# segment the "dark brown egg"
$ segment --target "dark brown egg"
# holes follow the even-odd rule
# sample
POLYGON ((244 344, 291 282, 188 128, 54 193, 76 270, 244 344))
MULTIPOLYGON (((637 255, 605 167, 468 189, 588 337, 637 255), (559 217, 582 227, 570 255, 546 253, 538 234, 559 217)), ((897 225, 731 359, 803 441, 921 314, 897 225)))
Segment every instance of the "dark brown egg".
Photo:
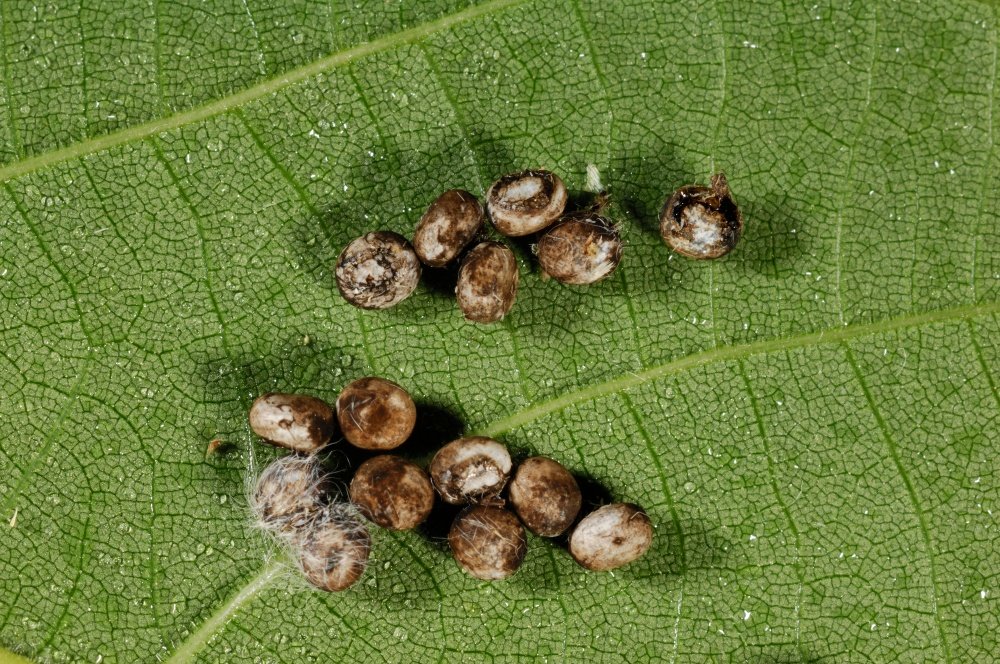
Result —
POLYGON ((524 531, 518 519, 510 512, 502 508, 487 506, 474 506, 463 511, 455 519, 448 535, 449 544, 455 558, 462 569, 475 578, 488 581, 504 579, 515 573, 522 563, 527 551, 527 544, 524 531))
POLYGON ((582 501, 582 495, 577 482, 567 469, 554 460, 544 457, 531 457, 520 463, 510 484, 508 493, 512 507, 526 527, 537 535, 554 538, 566 531, 572 524, 579 512, 582 501))
POLYGON ((416 407, 408 392, 395 383, 378 377, 366 377, 354 381, 345 387, 338 397, 336 404, 337 418, 344 437, 353 445, 362 449, 383 451, 393 449, 405 442, 412 432, 416 421, 416 407))
POLYGON ((427 473, 414 463, 392 455, 380 455, 367 460, 359 466, 350 484, 349 491, 351 501, 356 505, 364 516, 378 525, 391 530, 406 530, 414 528, 426 520, 434 505, 434 492, 427 473))

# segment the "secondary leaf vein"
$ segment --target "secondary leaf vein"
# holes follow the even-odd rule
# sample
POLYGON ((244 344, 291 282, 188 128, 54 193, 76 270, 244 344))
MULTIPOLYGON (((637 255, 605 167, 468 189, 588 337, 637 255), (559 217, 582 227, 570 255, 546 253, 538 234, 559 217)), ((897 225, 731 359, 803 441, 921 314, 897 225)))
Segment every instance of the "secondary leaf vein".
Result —
POLYGON ((0 181, 4 182, 68 160, 160 134, 167 131, 216 116, 277 92, 324 72, 363 57, 416 41, 479 17, 523 4, 528 0, 492 0, 442 17, 329 55, 271 78, 232 94, 175 114, 146 122, 115 132, 77 142, 58 149, 12 163, 0 169, 0 181))
POLYGON ((832 344, 854 338, 933 323, 962 320, 978 316, 1000 313, 1000 301, 939 310, 887 319, 875 323, 834 328, 811 333, 744 344, 719 347, 678 358, 637 373, 631 373, 569 392, 514 413, 493 422, 480 429, 480 434, 493 437, 521 427, 545 416, 572 406, 637 387, 662 377, 702 366, 744 358, 759 354, 825 344, 832 344))
POLYGON ((943 657, 946 662, 952 662, 949 643, 946 637, 944 627, 939 614, 938 588, 937 579, 938 575, 934 549, 925 513, 920 504, 919 497, 908 473, 902 463, 896 442, 875 401, 871 391, 850 348, 846 343, 842 343, 845 355, 857 381, 860 386, 868 406, 873 415, 895 467, 902 481, 916 517, 926 553, 930 574, 932 613, 937 630, 943 657))

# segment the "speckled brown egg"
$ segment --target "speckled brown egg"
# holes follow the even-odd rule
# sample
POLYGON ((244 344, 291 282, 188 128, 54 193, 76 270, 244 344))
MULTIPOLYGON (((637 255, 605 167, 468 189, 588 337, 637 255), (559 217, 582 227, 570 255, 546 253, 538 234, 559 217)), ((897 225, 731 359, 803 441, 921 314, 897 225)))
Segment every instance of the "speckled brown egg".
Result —
POLYGON ((476 503, 493 500, 499 496, 508 481, 513 463, 507 448, 499 442, 489 438, 476 436, 458 439, 447 444, 434 455, 429 468, 433 486, 445 501, 452 504, 476 503))
POLYGON ((276 460, 267 466, 258 478, 250 495, 250 507, 258 525, 278 535, 290 535, 316 519, 326 500, 323 472, 313 457, 302 457, 291 455, 276 460))
POLYGON ((522 563, 527 551, 527 544, 524 531, 518 519, 510 512, 502 508, 487 506, 474 506, 463 511, 455 519, 448 535, 449 545, 456 560, 463 570, 477 579, 490 581, 504 579, 515 573, 522 563))
POLYGON ((360 579, 366 568, 371 547, 371 538, 365 523, 352 507, 344 504, 330 504, 322 516, 296 542, 300 566, 307 580, 314 586, 322 590, 332 592, 345 590, 360 579))
POLYGON ((416 407, 410 395, 399 384, 377 377, 366 377, 354 381, 343 389, 336 402, 337 418, 344 437, 353 445, 362 449, 383 451, 396 448, 407 440, 412 432, 416 421, 416 407))
POLYGON ((422 262, 430 267, 443 267, 458 257, 461 252, 472 240, 480 230, 483 224, 484 210, 478 199, 470 192, 455 189, 445 192, 432 203, 419 221, 413 237, 413 247, 422 262))
POLYGON ((335 270, 337 286, 344 299, 353 305, 365 309, 385 309, 396 305, 408 297, 417 287, 421 272, 421 265, 416 253, 408 241, 399 234, 388 231, 378 231, 365 234, 348 244, 338 258, 335 270))
POLYGON ((364 516, 378 525, 391 530, 406 530, 414 528, 427 519, 434 505, 434 492, 427 473, 414 463, 392 455, 380 455, 367 460, 359 466, 350 484, 349 490, 350 498, 364 516))
POLYGON ((600 281, 611 275, 621 261, 623 250, 623 244, 618 230, 610 220, 597 214, 581 214, 565 218, 543 234, 537 245, 537 257, 543 272, 561 283, 573 285, 586 285, 600 281))
POLYGON ((335 430, 335 421, 333 409, 324 401, 315 397, 305 395, 278 393, 267 393, 257 398, 251 406, 248 419, 251 429, 267 443, 301 453, 309 454, 317 451, 329 442, 335 430))
POLYGON ((515 301, 519 284, 519 273, 517 261, 512 251, 500 243, 489 241, 481 243, 466 255, 460 267, 456 289, 456 299, 464 317, 470 321, 480 323, 493 323, 502 320, 511 309, 515 301))
POLYGON ((492 184, 486 195, 488 216, 499 232, 512 237, 528 235, 542 230, 551 224, 563 213, 568 197, 566 188, 560 177, 550 171, 538 169, 508 174, 500 178, 492 184))
POLYGON ((537 535, 554 538, 566 531, 572 524, 579 512, 582 501, 581 491, 575 479, 567 469, 554 460, 541 456, 529 458, 520 463, 509 486, 508 493, 512 507, 526 527, 537 535))

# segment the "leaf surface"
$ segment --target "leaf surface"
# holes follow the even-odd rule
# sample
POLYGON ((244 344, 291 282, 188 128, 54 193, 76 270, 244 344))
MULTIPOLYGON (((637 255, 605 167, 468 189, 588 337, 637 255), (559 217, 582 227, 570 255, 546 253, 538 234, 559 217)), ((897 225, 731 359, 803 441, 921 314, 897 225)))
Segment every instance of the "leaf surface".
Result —
POLYGON ((494 0, 470 6, 455 2, 322 4, 237 2, 125 4, 121 9, 3 3, 0 126, 0 498, 0 660, 71 661, 719 661, 982 661, 1000 649, 998 522, 1000 267, 994 111, 997 10, 983 3, 621 2, 494 0), (335 596, 309 591, 249 519, 245 486, 275 454, 254 440, 244 420, 249 401, 266 390, 306 391, 332 400, 347 381, 372 373, 410 388, 426 418, 411 452, 426 453, 460 428, 497 436, 518 452, 554 456, 616 498, 645 505, 656 526, 655 546, 643 560, 613 574, 586 574, 557 546, 534 538, 520 574, 505 583, 483 584, 461 574, 438 536, 378 533, 370 570, 355 590, 335 596), (461 321, 445 278, 431 278, 399 308, 379 313, 354 311, 338 297, 330 271, 342 245, 364 231, 383 227, 409 235, 423 208, 442 190, 459 186, 481 194, 498 174, 531 166, 552 168, 580 191, 592 163, 623 209, 626 257, 613 279, 585 289, 541 281, 527 245, 519 245, 523 286, 509 319, 488 328, 461 321), (657 237, 657 208, 674 188, 725 170, 748 223, 743 243, 725 260, 702 264, 671 255, 657 237), (213 438, 233 444, 230 453, 205 457, 213 438))

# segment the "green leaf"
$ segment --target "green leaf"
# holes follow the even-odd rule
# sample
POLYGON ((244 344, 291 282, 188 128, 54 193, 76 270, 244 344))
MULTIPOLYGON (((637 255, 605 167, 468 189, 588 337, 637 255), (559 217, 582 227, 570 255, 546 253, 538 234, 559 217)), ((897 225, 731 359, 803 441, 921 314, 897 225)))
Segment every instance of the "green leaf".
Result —
POLYGON ((1000 266, 994 101, 998 18, 993 5, 973 2, 783 4, 771 2, 446 2, 276 3, 127 3, 121 8, 1 3, 0 171, 0 643, 10 651, 41 662, 322 661, 986 661, 999 650, 1000 266), (420 452, 442 443, 452 423, 497 436, 518 452, 552 455, 620 499, 644 504, 657 527, 654 547, 644 559, 613 574, 584 573, 556 544, 532 538, 525 567, 507 583, 484 584, 462 575, 437 536, 377 533, 372 565, 358 587, 336 596, 310 591, 249 519, 244 487, 276 453, 253 440, 244 417, 251 398, 267 389, 302 390, 332 399, 346 382, 365 373, 386 376, 408 387, 424 409, 420 452), (522 291, 509 319, 488 328, 464 323, 443 281, 431 279, 397 309, 376 313, 350 309, 332 287, 331 266, 342 245, 365 230, 386 228, 409 234, 423 207, 446 187, 482 191, 500 173, 533 166, 553 168, 580 191, 591 163, 625 211, 626 259, 611 281, 584 289, 543 282, 524 244, 522 291), (724 169, 748 220, 744 241, 726 260, 701 264, 669 254, 656 233, 657 208, 675 186, 707 178, 724 169), (236 449, 206 458, 207 442, 218 437, 236 449))

